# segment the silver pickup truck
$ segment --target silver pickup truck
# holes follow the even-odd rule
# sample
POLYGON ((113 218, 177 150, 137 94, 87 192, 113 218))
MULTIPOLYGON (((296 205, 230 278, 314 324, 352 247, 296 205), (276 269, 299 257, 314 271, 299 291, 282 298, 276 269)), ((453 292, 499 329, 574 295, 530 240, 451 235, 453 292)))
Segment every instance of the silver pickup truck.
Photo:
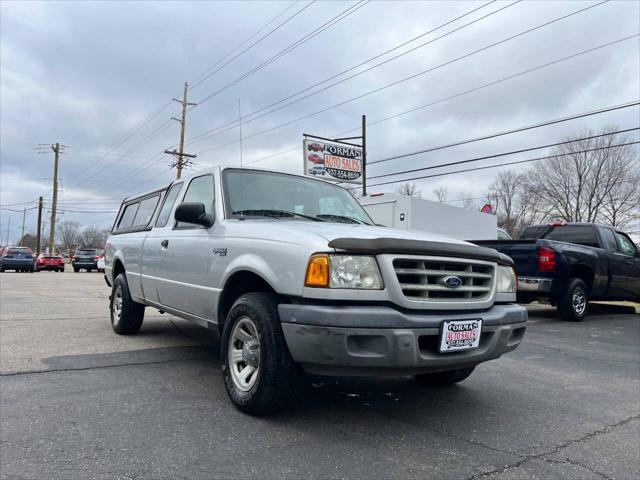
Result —
POLYGON ((221 339, 221 363, 225 386, 233 403, 245 413, 260 414, 278 410, 293 397, 299 373, 338 375, 413 375, 420 384, 449 385, 467 379, 476 365, 515 349, 525 335, 527 311, 515 303, 516 278, 510 258, 495 251, 445 237, 376 226, 347 190, 321 180, 262 170, 222 167, 175 181, 170 186, 123 200, 106 247, 105 279, 111 287, 110 318, 116 334, 135 334, 140 330, 147 305, 217 331, 221 339))

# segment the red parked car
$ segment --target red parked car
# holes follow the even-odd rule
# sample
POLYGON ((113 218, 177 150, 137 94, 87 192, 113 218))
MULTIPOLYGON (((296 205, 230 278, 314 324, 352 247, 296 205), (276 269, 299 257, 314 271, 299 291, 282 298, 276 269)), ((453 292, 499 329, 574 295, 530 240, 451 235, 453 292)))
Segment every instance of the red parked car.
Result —
POLYGON ((309 144, 307 148, 308 148, 309 151, 324 151, 324 146, 321 144, 315 143, 311 143, 313 144, 309 144))
POLYGON ((38 272, 42 270, 52 270, 58 272, 63 272, 65 265, 65 259, 61 256, 46 254, 40 254, 37 258, 35 264, 35 270, 38 272))
POLYGON ((307 158, 308 158, 309 161, 315 164, 322 165, 324 165, 324 158, 316 154, 309 154, 307 158))

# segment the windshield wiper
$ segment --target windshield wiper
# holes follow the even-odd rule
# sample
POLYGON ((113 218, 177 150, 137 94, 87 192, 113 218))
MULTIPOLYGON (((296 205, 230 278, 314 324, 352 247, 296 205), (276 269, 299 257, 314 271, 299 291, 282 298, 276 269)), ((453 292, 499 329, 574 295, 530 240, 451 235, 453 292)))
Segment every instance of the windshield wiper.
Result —
POLYGON ((354 217, 340 215, 334 214, 320 214, 316 217, 321 218, 325 218, 339 220, 344 222, 345 223, 352 223, 369 225, 368 223, 354 217))
POLYGON ((321 218, 309 215, 302 214, 300 213, 274 209, 249 209, 247 210, 240 210, 232 212, 233 215, 265 216, 273 218, 296 217, 304 218, 310 220, 318 222, 322 222, 326 221, 321 218))

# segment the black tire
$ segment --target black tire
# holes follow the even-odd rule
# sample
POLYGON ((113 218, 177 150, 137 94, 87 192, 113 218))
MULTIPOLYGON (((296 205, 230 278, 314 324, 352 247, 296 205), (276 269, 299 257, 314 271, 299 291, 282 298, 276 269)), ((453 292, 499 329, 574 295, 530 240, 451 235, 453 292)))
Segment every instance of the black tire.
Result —
POLYGON ((77 273, 81 270, 77 267, 73 267, 74 272, 77 273))
POLYGON ((417 382, 424 385, 437 386, 449 386, 460 382, 469 377, 476 367, 471 367, 458 369, 440 372, 421 374, 414 376, 417 382))
MULTIPOLYGON (((253 415, 261 415, 275 412, 282 409, 294 397, 298 384, 299 369, 293 360, 287 347, 281 327, 277 307, 277 297, 273 294, 261 292, 244 294, 232 306, 225 320, 221 341, 221 359, 223 378, 228 395, 235 406, 243 412, 253 415), (236 340, 235 347, 242 345, 242 360, 238 364, 230 362, 229 355, 232 334, 237 338, 236 325, 240 330, 243 325, 252 326, 254 336, 244 341, 236 340), (246 384, 244 389, 240 387, 237 378, 243 370, 251 365, 251 360, 256 361, 257 361, 248 383, 253 382, 250 386, 246 384), (251 353, 256 351, 255 346, 256 339, 259 353, 252 357, 251 353), (237 368, 244 364, 241 370, 237 368)), ((244 333, 252 330, 244 328, 244 333)))
POLYGON ((557 310, 562 319, 567 321, 578 322, 582 321, 587 314, 589 302, 589 289, 583 280, 578 278, 574 278, 569 280, 567 289, 562 293, 558 299, 557 306, 557 310))
POLYGON ((110 317, 113 330, 118 334, 123 335, 128 335, 135 334, 140 330, 144 318, 145 306, 132 300, 128 286, 125 273, 123 272, 118 275, 114 281, 113 284, 110 302, 110 317))

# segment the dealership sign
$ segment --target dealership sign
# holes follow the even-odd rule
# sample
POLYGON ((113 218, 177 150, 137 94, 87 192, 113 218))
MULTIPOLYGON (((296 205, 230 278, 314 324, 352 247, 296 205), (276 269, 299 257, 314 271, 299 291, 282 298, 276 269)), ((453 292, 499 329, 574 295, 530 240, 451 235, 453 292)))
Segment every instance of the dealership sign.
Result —
POLYGON ((355 145, 309 137, 304 139, 303 145, 304 159, 304 175, 308 176, 312 176, 335 182, 344 182, 362 184, 362 164, 363 160, 362 151, 362 147, 355 145))

